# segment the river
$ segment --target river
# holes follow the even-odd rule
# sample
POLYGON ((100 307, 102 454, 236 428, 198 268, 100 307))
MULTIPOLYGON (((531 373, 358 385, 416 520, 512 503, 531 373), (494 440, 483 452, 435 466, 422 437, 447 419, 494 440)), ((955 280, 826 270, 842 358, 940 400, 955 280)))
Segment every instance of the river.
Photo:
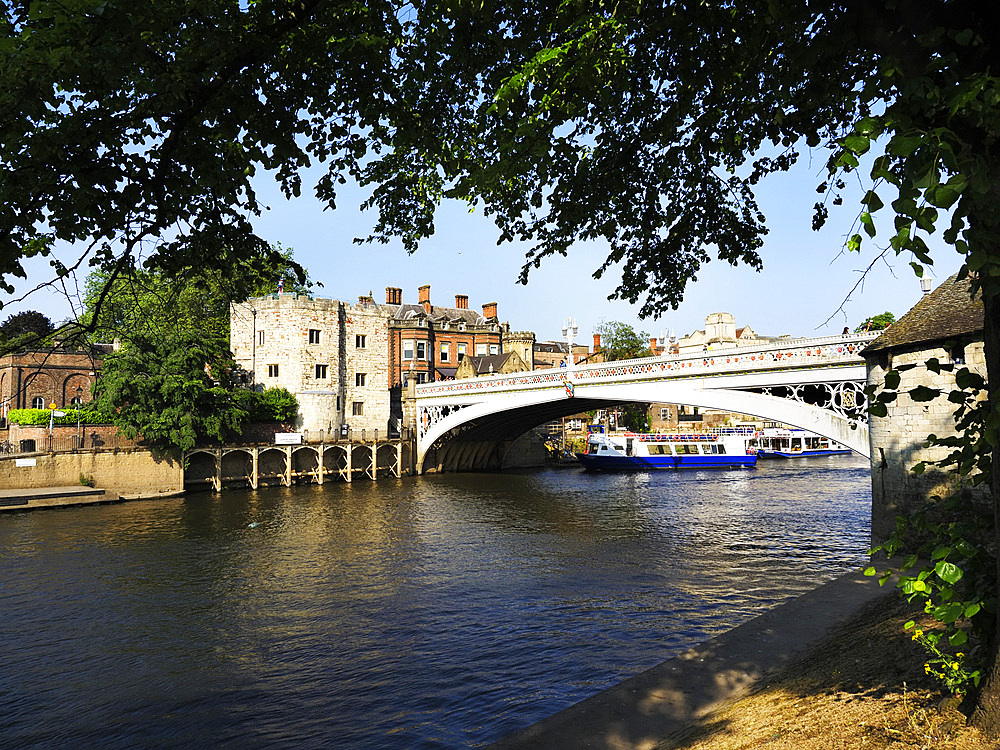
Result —
POLYGON ((187 746, 274 748, 460 748, 484 745, 591 695, 863 563, 869 535, 870 485, 867 460, 848 456, 763 462, 753 470, 595 474, 569 469, 507 474, 452 474, 317 486, 190 494, 186 498, 0 515, 1 747, 181 748, 187 746))

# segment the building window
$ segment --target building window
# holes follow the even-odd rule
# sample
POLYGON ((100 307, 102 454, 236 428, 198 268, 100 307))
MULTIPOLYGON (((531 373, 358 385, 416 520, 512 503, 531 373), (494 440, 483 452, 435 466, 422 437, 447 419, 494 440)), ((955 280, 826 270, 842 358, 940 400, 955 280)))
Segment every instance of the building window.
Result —
POLYGON ((326 379, 328 371, 328 364, 315 364, 315 379, 326 379))
POLYGON ((258 332, 258 345, 263 345, 264 343, 264 331, 262 330, 258 332))
POLYGON ((669 421, 670 417, 670 412, 669 408, 660 408, 660 420, 665 421, 669 421))
POLYGON ((44 398, 40 396, 37 396, 32 399, 32 409, 41 409, 45 408, 45 402, 44 398))
POLYGON ((356 334, 355 345, 357 349, 362 349, 366 348, 366 335, 361 334, 357 335, 356 334))
POLYGON ((416 373, 417 381, 418 384, 423 384, 427 382, 427 373, 423 372, 418 372, 420 373, 416 373))
POLYGON ((309 344, 320 344, 320 330, 316 329, 309 329, 308 336, 309 344))
POLYGON ((364 416, 364 406, 363 402, 358 401, 354 401, 352 404, 352 416, 364 416))
POLYGON ((487 355, 487 344, 483 343, 484 344, 476 344, 475 349, 475 356, 479 357, 487 355))
POLYGON ((450 343, 442 343, 440 351, 440 362, 450 362, 450 343))
POLYGON ((418 360, 426 360, 426 350, 427 342, 423 341, 416 341, 416 355, 418 360))
POLYGON ((366 385, 366 373, 355 373, 355 387, 362 387, 366 385))
POLYGON ((267 376, 270 377, 275 378, 279 376, 279 364, 267 364, 267 376))
POLYGON ((499 350, 499 345, 497 344, 490 344, 489 347, 489 351, 490 355, 496 355, 500 353, 499 350))
POLYGON ((965 364, 965 347, 961 345, 955 345, 949 349, 949 356, 954 364, 965 364))
POLYGON ((457 361, 460 362, 464 359, 467 349, 467 344, 463 343, 457 343, 457 361))
POLYGON ((412 360, 414 357, 414 341, 411 339, 407 339, 402 341, 403 349, 403 360, 412 360))

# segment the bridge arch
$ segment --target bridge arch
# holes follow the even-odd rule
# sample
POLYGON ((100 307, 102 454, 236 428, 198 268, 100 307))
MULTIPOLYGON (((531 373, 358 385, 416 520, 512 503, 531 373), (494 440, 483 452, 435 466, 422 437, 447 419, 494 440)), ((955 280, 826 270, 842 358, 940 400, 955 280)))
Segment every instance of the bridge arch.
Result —
POLYGON ((428 468, 428 457, 441 470, 500 469, 504 454, 516 438, 538 425, 569 415, 633 402, 674 403, 751 415, 805 429, 846 445, 863 456, 870 457, 867 423, 853 423, 831 410, 788 399, 749 391, 698 387, 688 382, 665 382, 661 381, 592 385, 577 387, 573 398, 562 388, 548 388, 514 399, 493 398, 466 404, 440 404, 441 418, 425 427, 417 454, 417 471, 423 474, 428 468))

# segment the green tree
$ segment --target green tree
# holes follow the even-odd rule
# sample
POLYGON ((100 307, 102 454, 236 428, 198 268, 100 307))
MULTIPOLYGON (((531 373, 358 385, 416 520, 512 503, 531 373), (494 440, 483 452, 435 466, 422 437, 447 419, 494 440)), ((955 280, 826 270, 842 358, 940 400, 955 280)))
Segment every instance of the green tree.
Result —
POLYGON ((311 286, 307 272, 302 271, 301 281, 290 249, 282 249, 279 245, 274 253, 239 264, 225 274, 215 269, 187 268, 170 275, 162 271, 128 267, 113 276, 104 270, 94 270, 86 280, 84 294, 84 312, 79 322, 93 339, 105 343, 117 338, 125 340, 137 334, 154 335, 196 330, 224 340, 228 340, 231 303, 274 292, 281 282, 287 292, 307 293, 311 286))
POLYGON ((601 350, 606 361, 611 361, 650 356, 652 353, 649 346, 649 335, 643 331, 636 332, 630 325, 617 321, 602 321, 593 331, 601 336, 601 350))
POLYGON ((96 383, 95 392, 98 410, 112 414, 120 433, 132 439, 140 437, 151 447, 178 455, 194 446, 199 438, 206 437, 222 440, 230 433, 237 431, 248 415, 240 406, 228 380, 235 364, 224 340, 205 332, 190 330, 168 335, 136 334, 127 346, 104 360, 101 377, 96 383))
MULTIPOLYGON (((637 332, 628 324, 618 321, 603 321, 593 330, 601 336, 601 351, 606 361, 613 361, 650 356, 649 335, 643 331, 637 332)), ((649 429, 648 404, 642 403, 630 403, 619 406, 616 410, 618 417, 617 422, 618 426, 632 431, 643 432, 649 429)))
POLYGON ((886 329, 897 321, 893 313, 887 311, 876 315, 870 316, 855 329, 855 332, 876 331, 886 329))

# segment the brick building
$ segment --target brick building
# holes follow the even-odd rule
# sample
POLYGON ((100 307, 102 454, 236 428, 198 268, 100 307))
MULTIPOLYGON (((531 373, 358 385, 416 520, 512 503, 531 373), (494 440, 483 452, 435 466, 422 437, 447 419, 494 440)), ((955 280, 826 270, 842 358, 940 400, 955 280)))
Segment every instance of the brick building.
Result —
POLYGON ((945 437, 955 435, 954 404, 943 395, 928 402, 914 402, 907 392, 918 385, 942 390, 946 394, 955 388, 955 372, 964 366, 986 378, 983 337, 984 307, 981 298, 971 299, 968 279, 959 281, 956 274, 921 298, 916 305, 863 351, 868 371, 868 384, 880 389, 884 386, 886 372, 893 368, 900 376, 897 399, 886 405, 887 417, 871 416, 869 420, 872 457, 872 537, 875 542, 883 542, 895 527, 894 520, 897 515, 906 515, 935 496, 941 497, 963 486, 957 476, 931 466, 919 476, 911 470, 918 462, 939 460, 951 453, 948 447, 926 447, 925 442, 929 434, 945 437), (925 362, 935 357, 942 368, 936 373, 928 369, 925 362))
POLYGON ((402 303, 402 288, 387 287, 385 308, 389 315, 389 388, 396 391, 411 380, 422 383, 455 377, 460 363, 467 356, 484 357, 516 351, 522 360, 529 359, 534 340, 534 333, 511 331, 509 325, 499 323, 496 301, 482 305, 482 314, 469 309, 467 295, 456 295, 454 307, 432 305, 430 284, 418 288, 418 304, 402 303))
POLYGON ((91 388, 99 374, 103 356, 109 347, 97 346, 82 350, 71 350, 57 347, 14 353, 0 357, 0 418, 5 424, 7 413, 13 409, 36 408, 47 408, 53 404, 57 406, 67 406, 91 401, 91 388))
POLYGON ((362 296, 356 304, 289 293, 269 295, 233 305, 231 311, 230 344, 238 364, 253 373, 253 381, 257 386, 286 388, 298 398, 300 410, 298 428, 312 435, 339 433, 345 425, 355 435, 362 430, 396 430, 401 413, 391 414, 387 360, 389 341, 388 310, 374 303, 370 296, 362 296))

